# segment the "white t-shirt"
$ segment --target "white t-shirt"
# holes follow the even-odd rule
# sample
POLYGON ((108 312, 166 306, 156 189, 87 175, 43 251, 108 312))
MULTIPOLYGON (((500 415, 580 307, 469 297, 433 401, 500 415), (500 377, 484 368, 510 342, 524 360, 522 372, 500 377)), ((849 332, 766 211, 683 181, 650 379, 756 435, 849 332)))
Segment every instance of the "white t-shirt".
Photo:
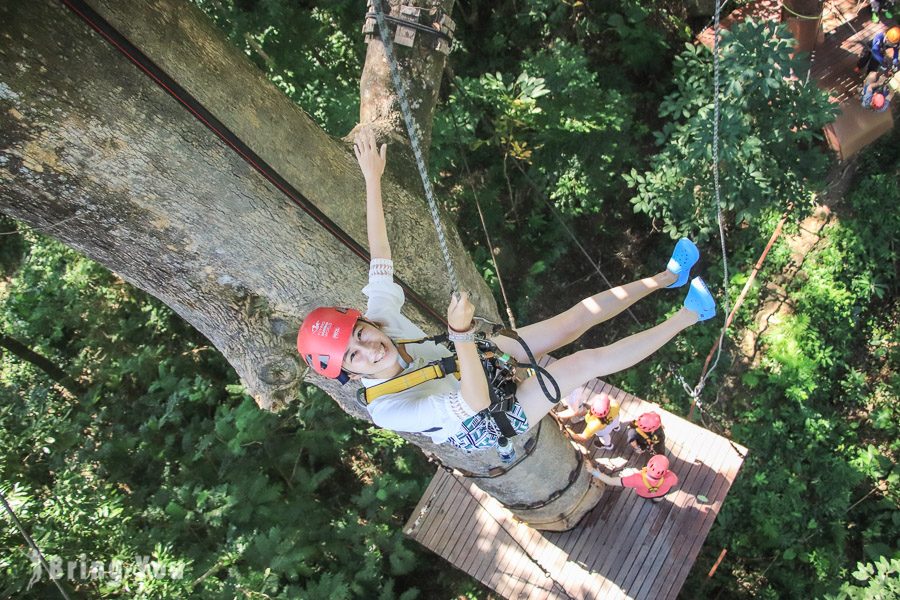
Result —
MULTIPOLYGON (((429 381, 404 391, 380 397, 368 406, 369 413, 377 426, 396 431, 426 433, 436 443, 443 443, 450 437, 462 430, 462 422, 477 413, 461 397, 459 381, 455 377, 450 376, 429 381)), ((368 298, 366 318, 378 324, 384 333, 394 340, 403 339, 419 339, 427 336, 422 330, 400 313, 405 300, 403 289, 393 281, 393 262, 387 259, 372 259, 370 264, 369 283, 362 291, 368 298)), ((431 362, 453 355, 446 347, 430 342, 416 344, 406 344, 405 349, 413 360, 401 373, 406 373, 422 367, 431 362)), ((361 382, 367 388, 388 380, 362 378, 361 382)))

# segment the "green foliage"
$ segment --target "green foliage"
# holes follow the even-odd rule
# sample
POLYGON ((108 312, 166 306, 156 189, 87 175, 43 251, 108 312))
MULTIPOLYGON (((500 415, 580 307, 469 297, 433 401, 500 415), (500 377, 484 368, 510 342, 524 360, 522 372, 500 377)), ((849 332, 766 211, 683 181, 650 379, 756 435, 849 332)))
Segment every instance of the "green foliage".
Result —
MULTIPOLYGON (((735 223, 753 221, 769 207, 785 208, 793 204, 801 211, 823 175, 828 158, 815 146, 824 125, 834 119, 835 109, 814 83, 795 76, 808 72, 807 58, 793 54, 793 41, 784 25, 746 21, 721 35, 720 141, 719 176, 722 187, 722 207, 735 223)), ((634 168, 625 179, 636 190, 633 208, 663 222, 664 231, 674 238, 689 234, 705 239, 715 228, 716 207, 712 174, 714 109, 712 56, 704 46, 690 45, 675 60, 675 91, 664 98, 660 106, 660 116, 668 120, 656 137, 662 150, 652 159, 653 169, 643 173, 634 168)))
MULTIPOLYGON (((78 255, 21 228, 21 235, 0 236, 0 262, 7 276, 0 286, 0 327, 63 367, 88 391, 69 397, 31 365, 4 354, 0 360, 0 486, 50 557, 132 561, 139 554, 184 571, 182 579, 78 580, 75 591, 89 597, 186 598, 352 598, 479 597, 483 592, 404 539, 399 527, 421 492, 431 469, 398 436, 351 420, 312 388, 293 411, 274 416, 257 410, 218 353, 169 310, 78 255)), ((449 60, 455 76, 435 121, 431 169, 481 272, 495 289, 498 281, 473 208, 478 191, 520 323, 532 321, 579 292, 596 292, 596 279, 570 292, 566 287, 590 270, 572 250, 555 210, 620 282, 664 260, 649 249, 667 246, 651 234, 657 224, 669 235, 709 233, 714 224, 711 190, 712 60, 707 50, 692 46, 674 59, 670 44, 688 39, 677 2, 457 2, 458 43, 449 60), (530 181, 550 198, 548 207, 530 181)), ((897 259, 900 141, 896 135, 860 158, 858 179, 834 210, 838 216, 792 281, 782 281, 789 312, 764 324, 756 362, 727 369, 727 355, 707 388, 707 427, 719 423, 751 450, 682 595, 695 598, 886 598, 896 594, 900 537, 900 398, 897 259), (723 546, 730 551, 714 579, 705 574, 723 546)), ((803 85, 806 58, 790 55, 791 43, 784 28, 748 23, 725 35, 722 50, 722 180, 729 219, 751 224, 728 233, 732 281, 717 281, 717 250, 704 246, 709 281, 736 293, 783 209, 791 201, 800 213, 821 181, 827 157, 817 146, 821 125, 834 114, 814 85, 803 85)), ((332 134, 344 134, 357 121, 358 77, 365 49, 359 31, 363 7, 356 1, 195 0, 269 78, 332 134)), ((654 357, 614 379, 629 391, 685 411, 687 400, 668 369, 670 365, 693 381, 718 329, 697 327, 682 334, 654 357)), ((40 597, 53 592, 46 580, 26 592, 30 568, 25 546, 8 523, 0 532, 6 552, 0 558, 0 595, 40 597)), ((766 296, 764 282, 774 279, 792 259, 790 248, 776 247, 732 330, 758 326, 750 316, 766 296)), ((673 310, 672 295, 659 294, 635 307, 645 323, 673 310)), ((598 328, 604 344, 620 336, 630 323, 624 317, 598 328)), ((3 232, 18 227, 3 218, 3 232)))
MULTIPOLYGON (((439 577, 424 575, 420 552, 402 534, 403 519, 420 496, 430 473, 421 454, 387 434, 370 435, 369 425, 351 419, 323 394, 312 387, 295 411, 278 415, 261 411, 245 394, 223 359, 171 311, 77 254, 21 228, 25 251, 18 271, 8 279, 0 308, 0 325, 74 373, 88 390, 82 398, 63 395, 38 370, 8 354, 2 356, 0 431, 2 490, 47 555, 66 561, 122 561, 127 567, 143 556, 152 569, 182 569, 180 578, 146 576, 132 570, 119 579, 76 577, 70 587, 90 597, 184 598, 241 596, 250 589, 273 598, 342 597, 414 598, 418 592, 406 578, 420 579, 419 590, 443 586, 439 577)), ((17 548, 0 562, 0 587, 21 597, 39 597, 53 588, 46 576, 29 591, 30 561, 19 534, 6 520, 0 535, 5 548, 17 548)))
POLYGON ((279 0, 192 0, 220 26, 237 46, 265 71, 270 80, 314 118, 319 125, 333 135, 343 135, 355 125, 358 117, 359 89, 358 82, 364 59, 365 50, 358 33, 361 8, 353 0, 332 0, 324 4, 320 2, 279 0))
POLYGON ((889 559, 883 556, 875 562, 857 563, 857 569, 852 574, 857 583, 844 583, 839 593, 825 596, 826 600, 883 600, 900 597, 900 558, 889 559))

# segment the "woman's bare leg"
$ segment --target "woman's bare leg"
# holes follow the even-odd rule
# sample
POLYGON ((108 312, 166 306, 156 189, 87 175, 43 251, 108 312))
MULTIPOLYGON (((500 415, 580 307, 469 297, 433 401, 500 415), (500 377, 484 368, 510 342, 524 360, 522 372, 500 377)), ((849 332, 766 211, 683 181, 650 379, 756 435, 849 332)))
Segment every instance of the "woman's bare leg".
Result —
MULTIPOLYGON (((665 287, 675 282, 678 277, 667 269, 652 277, 646 278, 601 292, 583 300, 578 304, 560 314, 540 322, 520 328, 517 332, 529 346, 536 358, 576 340, 592 327, 615 316, 654 291, 665 287)), ((493 340, 501 350, 511 355, 521 362, 529 362, 518 341, 502 336, 496 336, 493 340)))
MULTIPOLYGON (((683 307, 681 310, 661 324, 625 338, 605 347, 583 350, 556 361, 546 368, 556 381, 563 397, 592 379, 620 371, 630 367, 645 359, 669 341, 680 332, 698 321, 698 313, 683 307)), ((548 400, 541 389, 536 376, 527 379, 519 385, 516 397, 526 414, 530 426, 536 425, 555 405, 548 400)))

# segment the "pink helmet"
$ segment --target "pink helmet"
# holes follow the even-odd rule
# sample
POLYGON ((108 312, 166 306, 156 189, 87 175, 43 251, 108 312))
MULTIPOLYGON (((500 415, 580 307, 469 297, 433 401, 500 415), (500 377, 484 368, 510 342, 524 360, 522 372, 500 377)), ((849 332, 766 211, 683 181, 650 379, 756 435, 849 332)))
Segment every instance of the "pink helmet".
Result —
POLYGON ((875 109, 881 109, 884 107, 886 99, 884 94, 880 93, 875 93, 872 97, 871 102, 871 106, 875 109))
POLYGON ((361 316, 360 312, 354 309, 337 307, 321 307, 312 311, 306 318, 300 328, 297 340, 298 351, 309 366, 318 373, 329 378, 339 378, 342 370, 342 361, 349 344, 354 326, 361 316))
POLYGON ((661 426, 661 418, 656 412, 646 412, 639 416, 637 420, 637 426, 646 433, 652 433, 661 426))
POLYGON ((651 457, 647 465, 647 475, 653 479, 661 479, 669 469, 669 460, 663 455, 658 454, 651 457))
POLYGON ((606 393, 601 393, 598 398, 595 399, 591 402, 590 409, 591 414, 599 418, 603 418, 607 416, 610 410, 610 396, 606 393))

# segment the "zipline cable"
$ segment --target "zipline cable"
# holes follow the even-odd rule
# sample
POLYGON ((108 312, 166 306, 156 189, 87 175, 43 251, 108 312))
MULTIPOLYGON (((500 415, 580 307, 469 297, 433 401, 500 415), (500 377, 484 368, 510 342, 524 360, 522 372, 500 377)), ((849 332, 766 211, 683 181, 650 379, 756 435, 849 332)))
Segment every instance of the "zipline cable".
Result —
MULTIPOLYGON (((516 160, 515 165, 535 191, 575 244, 588 261, 594 268, 609 289, 614 287, 609 280, 601 270, 598 262, 593 259, 566 223, 559 212, 548 199, 546 194, 522 167, 516 160)), ((625 310, 638 326, 643 326, 643 324, 635 315, 629 306, 625 310)))
MULTIPOLYGON (((19 531, 37 557, 41 565, 49 575, 51 570, 44 556, 30 535, 24 527, 8 502, 4 494, 0 491, 0 500, 15 526, 19 531)), ((56 578, 51 577, 51 579, 63 597, 67 600, 72 600, 56 578)))
MULTIPOLYGON (((500 291, 504 302, 510 327, 512 329, 516 330, 516 324, 511 305, 508 299, 498 263, 496 259, 493 243, 489 232, 477 192, 474 185, 472 173, 465 155, 465 151, 461 151, 460 156, 467 175, 482 227, 485 236, 489 254, 496 273, 500 291)), ((457 139, 461 139, 460 130, 457 120, 455 110, 451 107, 450 109, 451 121, 457 134, 457 139)))
MULTIPOLYGON (((61 0, 63 4, 88 25, 168 94, 177 101, 214 134, 291 201, 324 228, 353 253, 366 262, 370 260, 369 252, 327 216, 310 200, 295 188, 220 121, 191 94, 134 45, 121 33, 82 0, 61 0)), ((404 281, 395 277, 398 284, 403 288, 410 300, 439 323, 446 324, 446 318, 434 309, 404 281)))
POLYGON ((423 186, 430 211, 451 285, 451 289, 455 292, 460 291, 457 275, 451 257, 444 228, 442 224, 433 189, 425 163, 417 129, 407 97, 404 83, 400 76, 392 42, 385 21, 381 0, 374 0, 373 4, 379 32, 383 45, 385 56, 389 64, 391 75, 417 167, 423 186))

